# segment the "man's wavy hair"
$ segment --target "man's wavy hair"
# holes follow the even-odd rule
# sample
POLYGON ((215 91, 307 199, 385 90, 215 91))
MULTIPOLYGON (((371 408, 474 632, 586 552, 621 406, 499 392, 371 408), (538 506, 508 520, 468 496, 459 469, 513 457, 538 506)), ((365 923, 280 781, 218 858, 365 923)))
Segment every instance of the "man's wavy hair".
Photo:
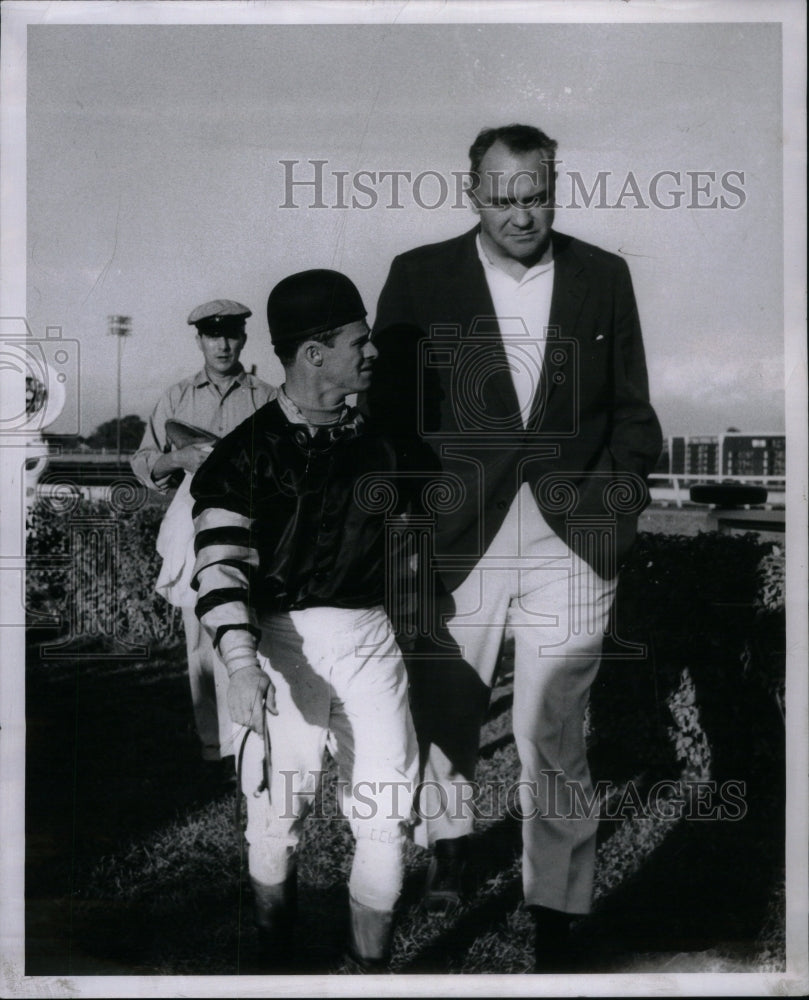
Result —
POLYGON ((527 125, 514 123, 509 125, 481 130, 469 150, 470 168, 470 190, 474 190, 480 185, 480 165, 487 151, 498 141, 502 142, 511 152, 516 154, 532 152, 538 150, 545 154, 544 158, 551 164, 555 160, 557 143, 538 128, 527 125))

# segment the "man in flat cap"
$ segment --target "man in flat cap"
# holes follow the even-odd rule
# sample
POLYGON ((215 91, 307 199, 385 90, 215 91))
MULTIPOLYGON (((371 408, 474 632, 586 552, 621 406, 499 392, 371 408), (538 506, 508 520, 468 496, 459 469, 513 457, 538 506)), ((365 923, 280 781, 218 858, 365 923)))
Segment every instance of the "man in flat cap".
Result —
POLYGON ((188 316, 188 324, 196 328, 196 340, 205 361, 202 370, 170 387, 157 404, 148 423, 141 446, 131 460, 133 471, 146 486, 165 494, 172 488, 178 489, 161 526, 157 547, 164 560, 155 588, 172 604, 181 607, 186 639, 190 685, 196 728, 204 759, 212 762, 233 754, 232 727, 225 699, 226 673, 194 611, 196 596, 189 586, 194 559, 189 480, 210 452, 212 442, 228 433, 275 395, 275 389, 246 371, 238 360, 246 341, 245 322, 252 312, 239 302, 219 298, 195 308, 188 316))
POLYGON ((403 879, 403 848, 417 772, 417 749, 408 704, 405 666, 384 608, 388 504, 380 501, 398 466, 390 440, 375 431, 345 397, 368 389, 375 354, 360 294, 347 277, 330 270, 314 270, 292 275, 278 284, 269 296, 267 312, 272 344, 285 370, 285 382, 273 400, 219 443, 194 477, 191 487, 198 552, 194 584, 199 590, 197 612, 231 675, 228 696, 233 721, 249 729, 243 748, 242 788, 246 796, 248 857, 262 962, 279 969, 292 960, 297 857, 304 817, 313 804, 323 772, 323 753, 327 743, 339 767, 338 801, 357 842, 349 881, 351 954, 364 970, 385 967, 389 955, 393 914, 403 879), (265 734, 272 739, 268 793, 256 793, 262 784, 265 734))

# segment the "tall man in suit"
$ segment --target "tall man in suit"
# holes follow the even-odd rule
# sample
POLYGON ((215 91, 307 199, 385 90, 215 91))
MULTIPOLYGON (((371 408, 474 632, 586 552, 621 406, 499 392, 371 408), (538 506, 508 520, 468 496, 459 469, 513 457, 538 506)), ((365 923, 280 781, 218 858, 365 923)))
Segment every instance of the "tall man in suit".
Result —
POLYGON ((415 471, 431 471, 444 488, 434 494, 432 554, 421 566, 432 585, 431 614, 410 659, 413 712, 425 767, 417 839, 433 850, 424 902, 431 908, 445 908, 458 902, 474 815, 473 780, 479 740, 505 627, 511 627, 515 643, 513 732, 521 763, 519 800, 523 821, 523 882, 525 903, 535 917, 537 970, 565 969, 571 916, 588 912, 591 903, 597 821, 585 804, 592 794, 583 730, 584 711, 598 667, 620 566, 634 537, 638 515, 649 500, 644 479, 659 455, 662 433, 649 399, 641 331, 629 272, 624 259, 553 230, 556 142, 532 126, 513 125, 481 131, 470 149, 470 202, 480 224, 460 237, 414 249, 395 258, 379 301, 374 336, 380 353, 368 406, 400 439, 415 471))

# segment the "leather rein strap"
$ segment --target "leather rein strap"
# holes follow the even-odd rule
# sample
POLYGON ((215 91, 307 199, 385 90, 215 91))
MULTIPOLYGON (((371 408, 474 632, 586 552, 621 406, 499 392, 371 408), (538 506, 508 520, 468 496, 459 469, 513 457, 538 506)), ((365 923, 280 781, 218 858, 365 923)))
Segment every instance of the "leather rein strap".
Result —
MULTIPOLYGON (((243 759, 247 740, 251 733, 251 729, 246 727, 240 743, 237 759, 236 779, 236 788, 234 806, 234 823, 236 831, 239 836, 244 832, 241 817, 243 759)), ((265 712, 263 740, 264 744, 264 754, 262 766, 262 782, 252 793, 256 798, 266 791, 271 804, 271 747, 269 729, 266 718, 266 699, 263 706, 265 712)))

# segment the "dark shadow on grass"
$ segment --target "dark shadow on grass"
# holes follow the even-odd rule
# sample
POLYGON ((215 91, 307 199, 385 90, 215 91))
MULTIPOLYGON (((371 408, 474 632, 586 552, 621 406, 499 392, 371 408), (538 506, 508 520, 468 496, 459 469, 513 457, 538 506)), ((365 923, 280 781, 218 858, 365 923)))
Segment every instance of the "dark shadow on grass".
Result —
MULTIPOLYGON (((479 893, 488 880, 511 868, 521 849, 521 829, 520 820, 507 816, 502 820, 473 838, 465 888, 466 903, 452 924, 444 927, 444 918, 432 916, 417 909, 413 919, 444 928, 412 958, 396 969, 403 973, 442 973, 459 964, 474 941, 484 932, 505 919, 517 906, 523 893, 519 878, 503 879, 503 884, 496 892, 485 895, 479 893)), ((404 913, 411 907, 418 907, 422 895, 428 855, 425 851, 425 866, 406 880, 401 899, 401 908, 404 913)))
POLYGON ((764 830, 759 822, 698 824, 683 820, 647 860, 641 870, 605 898, 594 912, 577 926, 578 951, 587 955, 591 972, 619 971, 640 954, 694 952, 716 950, 724 955, 751 956, 755 951, 773 892, 782 872, 783 859, 772 830, 764 830))
POLYGON ((255 933, 252 927, 249 897, 241 894, 236 880, 230 893, 196 890, 190 885, 181 897, 149 899, 146 895, 123 905, 119 900, 80 906, 73 928, 73 974, 79 974, 89 954, 96 965, 106 960, 114 974, 116 965, 124 973, 129 969, 140 969, 152 974, 237 974, 242 953, 255 933))
MULTIPOLYGON (((658 963, 661 972, 674 954, 709 952, 713 960, 747 963, 757 951, 765 922, 770 918, 774 894, 784 875, 784 775, 783 730, 776 705, 745 684, 729 690, 730 660, 738 654, 736 643, 728 643, 725 653, 715 648, 701 662, 692 660, 704 725, 709 737, 717 783, 726 778, 744 782, 744 815, 738 815, 736 798, 724 819, 681 818, 646 859, 640 869, 600 899, 593 913, 574 923, 573 941, 580 972, 615 972, 632 969, 640 961, 658 963), (732 698, 732 710, 721 713, 721 704, 732 698)), ((450 925, 435 921, 435 935, 398 972, 440 973, 463 966, 465 956, 479 936, 505 920, 522 898, 518 879, 510 879, 495 895, 475 894, 491 876, 511 869, 519 856, 521 843, 520 821, 508 817, 472 839, 473 858, 469 901, 450 925)), ((665 730, 657 722, 645 730, 650 753, 644 758, 611 745, 607 734, 596 742, 590 757, 593 773, 618 785, 640 769, 637 785, 642 798, 655 779, 682 778, 682 765, 675 760, 665 730)), ((404 904, 416 903, 423 886, 423 871, 406 886, 404 904)), ((601 822, 598 841, 602 844, 622 828, 620 819, 601 822)), ((637 680, 624 673, 619 676, 637 693, 637 680)), ((642 849, 642 831, 626 843, 642 849)), ((610 864, 607 853, 597 863, 610 864)))
POLYGON ((91 974, 130 975, 134 973, 184 975, 323 974, 338 971, 343 963, 348 932, 348 899, 345 885, 325 888, 301 885, 294 948, 288 952, 284 968, 268 968, 259 951, 248 877, 236 873, 226 891, 214 891, 188 884, 177 892, 143 893, 133 900, 82 901, 71 906, 64 900, 51 909, 50 917, 69 921, 71 928, 70 942, 63 942, 52 957, 73 975, 91 974))
POLYGON ((514 743, 514 735, 510 732, 493 739, 481 746, 479 752, 478 757, 485 760, 491 758, 500 749, 514 743))
POLYGON ((489 721, 498 717, 511 708, 513 703, 513 691, 510 691, 491 700, 488 707, 485 720, 489 721))
MULTIPOLYGON (((78 894, 98 859, 120 851, 185 812, 227 795, 232 764, 202 762, 194 729, 183 648, 156 650, 143 662, 107 660, 39 660, 39 645, 29 645, 26 691, 26 891, 31 942, 26 969, 29 974, 65 974, 72 970, 61 963, 73 954, 74 918, 85 903, 78 894), (48 913, 53 912, 53 942, 47 943, 48 913), (68 917, 59 912, 59 900, 67 903, 68 917)), ((123 918, 139 933, 137 915, 123 918)))
POLYGON ((299 918, 298 959, 302 970, 310 974, 321 974, 338 971, 344 962, 349 934, 349 900, 347 887, 343 884, 326 887, 301 887, 299 918))
MULTIPOLYGON (((232 872, 223 874, 216 889, 195 884, 193 877, 162 878, 126 899, 60 900, 45 908, 39 900, 33 909, 37 914, 70 926, 69 940, 56 941, 56 949, 50 951, 51 963, 75 975, 130 975, 134 974, 195 975, 271 975, 284 974, 317 975, 352 972, 346 965, 346 950, 349 933, 349 907, 347 886, 342 879, 327 886, 301 881, 293 945, 285 955, 283 967, 268 965, 260 952, 253 917, 253 901, 243 855, 240 860, 234 848, 232 872)), ((55 941, 42 939, 34 947, 41 961, 32 963, 35 968, 43 965, 42 945, 48 944, 52 950, 55 941)))
MULTIPOLYGON (((573 924, 573 945, 579 971, 586 973, 619 972, 633 967, 640 957, 649 956, 660 961, 660 972, 670 956, 679 953, 715 952, 725 958, 748 959, 755 953, 774 893, 783 873, 783 831, 763 803, 739 822, 680 822, 644 863, 641 869, 601 900, 594 911, 573 924)), ((414 918, 435 923, 436 935, 396 971, 407 973, 444 973, 461 968, 468 950, 481 935, 507 920, 519 905, 523 891, 518 876, 505 880, 494 894, 475 896, 475 887, 482 887, 487 877, 510 868, 519 853, 520 835, 518 822, 507 819, 473 841, 473 882, 469 901, 450 925, 427 915, 414 918)), ((402 903, 416 903, 422 881, 409 886, 402 903)))
MULTIPOLYGON (((254 938, 248 901, 235 874, 230 892, 183 886, 176 896, 90 899, 79 892, 99 859, 145 837, 170 821, 225 794, 220 777, 199 760, 182 650, 158 651, 144 663, 29 660, 27 688, 27 812, 28 974, 231 973, 244 970, 254 938)), ((665 703, 688 666, 712 756, 712 776, 746 781, 748 814, 739 822, 682 822, 648 858, 641 869, 601 900, 594 913, 577 924, 574 935, 589 972, 625 969, 638 954, 718 948, 741 952, 752 950, 783 867, 783 729, 772 700, 749 687, 741 657, 752 638, 749 588, 737 594, 724 584, 702 594, 706 584, 673 563, 669 552, 652 548, 639 563, 638 580, 624 579, 631 620, 645 624, 633 637, 649 642, 650 656, 644 663, 606 662, 593 690, 591 764, 594 780, 606 778, 617 784, 641 773, 642 781, 681 774, 667 732, 673 721, 665 703), (666 568, 659 581, 651 580, 650 566, 666 568)), ((520 823, 508 818, 474 837, 470 901, 450 925, 435 918, 420 918, 435 935, 399 972, 437 972, 460 968, 474 940, 512 914, 520 898, 519 880, 508 875, 520 853, 520 823), (500 875, 487 894, 485 882, 500 875)), ((345 886, 308 888, 302 885, 301 959, 305 972, 339 971, 347 927, 345 886)), ((408 878, 402 900, 403 920, 421 897, 427 858, 408 878)), ((748 578, 731 562, 724 575, 742 583, 748 578)), ((511 740, 507 733, 485 748, 484 755, 511 740)), ((600 840, 616 827, 602 824, 600 840)))
POLYGON ((443 974, 459 968, 473 943, 484 933, 505 922, 518 906, 523 893, 519 878, 512 878, 494 895, 488 896, 462 911, 453 924, 442 931, 435 937, 411 959, 397 968, 397 972, 405 974, 443 974))

